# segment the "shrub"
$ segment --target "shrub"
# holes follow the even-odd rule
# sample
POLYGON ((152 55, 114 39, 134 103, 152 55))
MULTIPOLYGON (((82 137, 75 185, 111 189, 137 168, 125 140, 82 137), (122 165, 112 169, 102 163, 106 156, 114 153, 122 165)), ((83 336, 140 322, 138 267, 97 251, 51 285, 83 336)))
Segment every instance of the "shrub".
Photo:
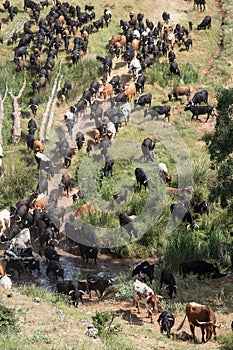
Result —
POLYGON ((103 339, 107 339, 110 335, 114 335, 118 334, 121 330, 121 326, 119 324, 113 325, 113 321, 115 317, 114 313, 112 311, 98 312, 98 310, 94 316, 92 316, 92 317, 94 328, 95 326, 98 330, 99 336, 103 339))
POLYGON ((15 314, 14 310, 13 310, 1 303, 0 304, 0 333, 4 333, 8 331, 13 331, 17 332, 19 329, 18 320, 15 314))
POLYGON ((223 337, 219 337, 220 347, 221 350, 232 350, 233 348, 233 334, 229 334, 223 337))

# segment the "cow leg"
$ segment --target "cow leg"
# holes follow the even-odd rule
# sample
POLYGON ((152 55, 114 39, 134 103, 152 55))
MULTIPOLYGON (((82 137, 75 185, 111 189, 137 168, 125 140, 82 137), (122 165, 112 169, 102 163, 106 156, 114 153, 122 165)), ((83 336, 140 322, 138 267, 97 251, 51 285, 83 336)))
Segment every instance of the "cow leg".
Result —
MULTIPOLYGON (((205 331, 204 327, 201 327, 202 337, 202 343, 205 343, 205 331)), ((209 332, 207 329, 206 332, 206 342, 208 339, 209 332)))
POLYGON ((191 324, 190 325, 190 329, 193 336, 194 341, 196 344, 197 341, 195 335, 195 326, 191 324))

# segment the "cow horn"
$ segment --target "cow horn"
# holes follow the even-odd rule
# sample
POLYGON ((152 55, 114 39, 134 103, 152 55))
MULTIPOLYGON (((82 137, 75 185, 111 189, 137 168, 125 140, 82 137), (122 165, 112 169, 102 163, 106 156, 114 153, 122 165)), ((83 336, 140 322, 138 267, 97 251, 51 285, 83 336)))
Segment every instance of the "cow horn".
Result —
POLYGON ((174 287, 175 288, 177 289, 178 288, 175 284, 174 287))
POLYGON ((207 322, 209 321, 203 322, 202 322, 198 320, 196 320, 197 323, 201 325, 201 324, 205 325, 203 324, 208 325, 214 325, 213 322, 207 322))
POLYGON ((70 295, 76 292, 74 291, 76 290, 71 290, 71 292, 70 290, 68 294, 70 295))
POLYGON ((167 289, 169 285, 167 285, 163 288, 166 289, 167 289))
POLYGON ((157 295, 157 297, 163 299, 163 296, 159 295, 157 295))
POLYGON ((173 318, 168 318, 169 321, 173 321, 173 318))

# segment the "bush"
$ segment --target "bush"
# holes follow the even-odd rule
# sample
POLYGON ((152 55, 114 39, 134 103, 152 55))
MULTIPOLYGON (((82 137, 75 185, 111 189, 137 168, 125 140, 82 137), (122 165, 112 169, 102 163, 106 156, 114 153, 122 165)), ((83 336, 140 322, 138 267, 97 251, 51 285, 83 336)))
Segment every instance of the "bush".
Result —
POLYGON ((222 337, 219 338, 220 345, 221 343, 220 348, 222 350, 232 350, 233 348, 233 335, 232 333, 226 336, 222 337))
POLYGON ((121 327, 119 324, 113 325, 113 321, 115 316, 113 312, 112 311, 100 312, 97 311, 95 315, 93 317, 92 315, 93 323, 94 327, 98 329, 98 331, 100 338, 108 340, 107 338, 111 335, 115 335, 119 333, 121 331, 121 327))
POLYGON ((8 307, 1 303, 0 304, 0 333, 4 333, 8 331, 12 331, 16 332, 19 330, 18 321, 14 311, 8 307))

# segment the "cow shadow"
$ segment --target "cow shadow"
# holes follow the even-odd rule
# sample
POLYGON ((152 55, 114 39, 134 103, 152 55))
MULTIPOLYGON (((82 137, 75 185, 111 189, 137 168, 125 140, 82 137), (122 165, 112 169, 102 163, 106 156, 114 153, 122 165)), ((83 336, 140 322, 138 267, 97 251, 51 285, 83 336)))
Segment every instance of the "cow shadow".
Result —
POLYGON ((124 320, 131 324, 138 326, 142 326, 144 323, 136 314, 132 313, 132 311, 131 310, 119 309, 119 310, 115 312, 115 314, 117 317, 121 316, 123 320, 124 320))
POLYGON ((127 63, 122 61, 120 62, 116 62, 115 65, 115 69, 119 69, 125 66, 126 66, 127 63))

